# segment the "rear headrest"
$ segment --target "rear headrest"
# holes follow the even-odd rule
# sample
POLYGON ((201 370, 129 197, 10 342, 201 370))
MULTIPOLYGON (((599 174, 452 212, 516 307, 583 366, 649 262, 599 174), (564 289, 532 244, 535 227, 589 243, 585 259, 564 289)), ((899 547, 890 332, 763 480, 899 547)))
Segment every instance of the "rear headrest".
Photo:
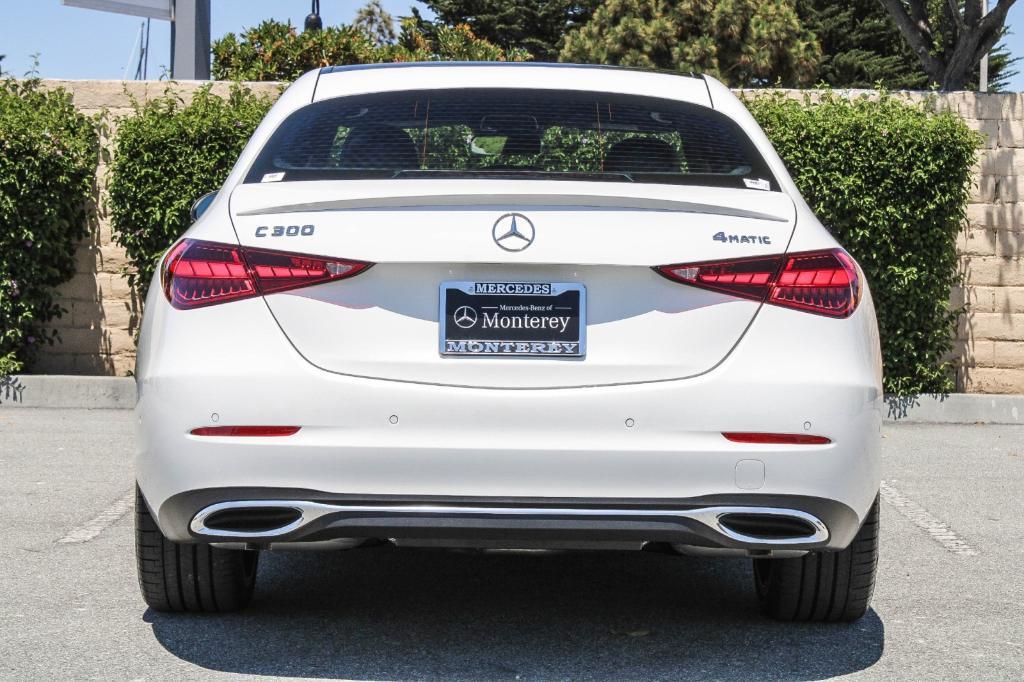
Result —
POLYGON ((680 160, 674 149, 667 142, 654 138, 633 137, 619 142, 611 146, 605 159, 604 170, 610 172, 639 173, 680 173, 680 160))
POLYGON ((352 128, 341 147, 339 158, 339 167, 351 169, 418 169, 420 165, 415 144, 407 133, 399 128, 381 125, 370 125, 352 128))

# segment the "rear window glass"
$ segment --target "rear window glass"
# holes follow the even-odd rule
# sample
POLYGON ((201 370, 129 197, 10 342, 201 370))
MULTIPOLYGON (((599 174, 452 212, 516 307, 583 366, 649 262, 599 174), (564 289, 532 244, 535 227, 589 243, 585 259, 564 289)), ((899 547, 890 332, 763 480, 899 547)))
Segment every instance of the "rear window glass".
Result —
POLYGON ((497 89, 408 91, 343 97, 310 104, 284 120, 257 158, 245 182, 396 178, 479 177, 693 184, 778 189, 760 154, 737 124, 713 109, 671 100, 599 93, 497 89))

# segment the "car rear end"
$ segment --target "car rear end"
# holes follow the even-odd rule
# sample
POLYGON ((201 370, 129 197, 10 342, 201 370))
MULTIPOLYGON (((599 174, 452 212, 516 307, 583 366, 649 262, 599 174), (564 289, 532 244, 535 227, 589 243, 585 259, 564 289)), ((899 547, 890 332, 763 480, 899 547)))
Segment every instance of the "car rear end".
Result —
POLYGON ((849 548, 873 511, 879 477, 880 357, 873 307, 863 273, 808 210, 763 134, 729 90, 709 79, 583 67, 451 65, 330 70, 304 76, 286 92, 254 136, 213 205, 168 253, 150 291, 140 344, 138 481, 153 522, 169 543, 228 548, 349 547, 374 537, 402 544, 635 547, 661 542, 688 553, 741 553, 782 562, 849 548))

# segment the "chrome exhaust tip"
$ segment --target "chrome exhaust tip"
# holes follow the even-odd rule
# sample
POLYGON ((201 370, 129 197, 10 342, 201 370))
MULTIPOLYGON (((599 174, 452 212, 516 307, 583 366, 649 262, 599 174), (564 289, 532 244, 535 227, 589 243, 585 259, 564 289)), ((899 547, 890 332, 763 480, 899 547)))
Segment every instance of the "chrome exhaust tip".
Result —
POLYGON ((309 521, 303 509, 304 502, 274 501, 244 501, 219 503, 204 508, 191 521, 190 528, 194 534, 222 538, 256 539, 271 538, 287 534, 302 527, 309 521))
POLYGON ((792 510, 746 509, 720 513, 717 520, 720 530, 725 534, 736 539, 776 544, 790 542, 809 543, 820 542, 828 539, 827 529, 821 521, 812 515, 792 510))

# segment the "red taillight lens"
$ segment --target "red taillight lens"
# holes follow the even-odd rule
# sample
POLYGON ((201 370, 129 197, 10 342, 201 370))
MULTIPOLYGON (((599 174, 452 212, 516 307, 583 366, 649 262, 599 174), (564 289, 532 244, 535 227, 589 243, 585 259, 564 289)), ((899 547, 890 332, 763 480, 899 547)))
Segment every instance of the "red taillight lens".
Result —
POLYGON ((774 304, 836 317, 846 317, 853 313, 860 299, 860 281, 856 265, 851 257, 842 250, 837 249, 824 252, 786 255, 786 264, 772 290, 768 302, 774 304))
POLYGON ((735 296, 834 317, 847 317, 854 312, 860 298, 860 280, 856 264, 846 252, 840 249, 731 260, 662 266, 656 267, 656 271, 672 280, 735 296))
POLYGON ((162 281, 167 300, 177 309, 188 309, 294 289, 350 277, 370 267, 369 263, 250 248, 233 245, 186 239, 174 246, 165 258, 162 273, 162 281))
POLYGON ((219 426, 215 427, 200 427, 191 430, 190 435, 210 437, 276 437, 293 435, 299 431, 301 427, 295 426, 219 426))
POLYGON ((245 298, 257 295, 254 282, 239 248, 228 245, 188 240, 184 240, 173 247, 165 259, 162 274, 163 287, 168 300, 176 308, 185 309, 245 298))
POLYGON ((759 444, 791 444, 814 445, 822 445, 831 443, 830 439, 826 437, 813 435, 752 432, 723 432, 722 434, 727 440, 738 443, 759 444))

